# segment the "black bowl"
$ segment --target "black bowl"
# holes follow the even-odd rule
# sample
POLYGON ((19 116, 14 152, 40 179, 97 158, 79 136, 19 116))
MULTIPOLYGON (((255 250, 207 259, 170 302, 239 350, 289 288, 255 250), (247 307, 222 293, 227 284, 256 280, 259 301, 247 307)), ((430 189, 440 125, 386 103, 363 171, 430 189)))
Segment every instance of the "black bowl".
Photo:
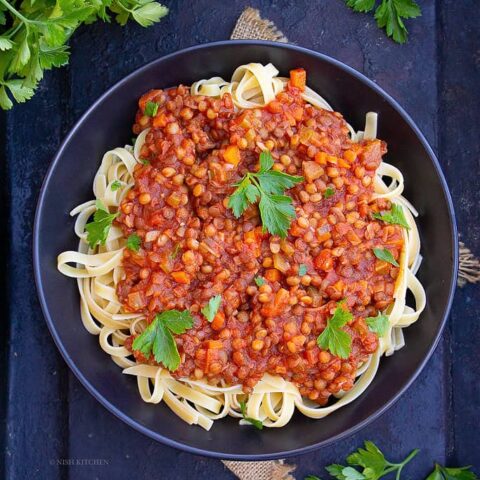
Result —
POLYGON ((224 41, 186 49, 157 60, 135 71, 106 92, 82 117, 64 141, 49 170, 43 185, 37 207, 34 234, 34 261, 36 282, 43 311, 52 336, 67 363, 81 382, 102 404, 126 423, 156 440, 195 453, 215 457, 256 460, 282 457, 309 451, 349 435, 376 418, 397 400, 422 370, 437 344, 449 311, 455 285, 458 253, 456 227, 451 199, 437 159, 422 134, 402 108, 378 86, 351 68, 327 56, 300 47, 260 41, 224 41), (307 69, 309 85, 322 94, 357 129, 363 126, 366 111, 379 112, 379 137, 387 141, 389 146, 388 161, 399 167, 405 176, 406 195, 420 212, 418 223, 422 239, 422 251, 425 258, 418 276, 427 291, 427 306, 419 321, 406 330, 406 347, 391 357, 383 359, 378 374, 366 392, 353 403, 320 420, 312 420, 297 413, 287 427, 260 431, 240 425, 230 418, 216 422, 209 433, 197 426, 188 426, 164 405, 145 404, 140 398, 135 380, 122 372, 99 347, 97 338, 87 333, 81 322, 76 281, 57 272, 56 257, 62 251, 76 248, 77 242, 73 230, 73 220, 67 214, 74 206, 92 198, 92 180, 104 152, 129 141, 138 98, 149 89, 191 83, 198 79, 218 75, 229 78, 236 66, 250 62, 273 63, 286 75, 290 69, 301 66, 307 69))

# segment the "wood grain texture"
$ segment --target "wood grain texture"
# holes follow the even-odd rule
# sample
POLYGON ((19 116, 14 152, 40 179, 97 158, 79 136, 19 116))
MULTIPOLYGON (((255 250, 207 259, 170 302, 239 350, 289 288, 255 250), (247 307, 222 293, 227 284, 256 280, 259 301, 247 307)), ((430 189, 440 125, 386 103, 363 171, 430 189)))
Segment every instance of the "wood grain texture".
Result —
MULTIPOLYGON (((278 0, 230 1, 214 0, 169 0, 170 15, 159 24, 146 30, 134 24, 121 28, 114 24, 86 26, 73 37, 70 67, 48 73, 34 99, 6 114, 4 178, 2 196, 10 210, 6 213, 10 253, 2 258, 4 285, 8 285, 9 311, 8 329, 4 318, 0 357, 9 360, 0 387, 7 391, 0 401, 4 435, 1 441, 4 471, 0 477, 16 480, 28 478, 81 480, 147 478, 172 479, 233 479, 219 461, 190 455, 153 442, 119 421, 98 404, 68 371, 46 329, 34 290, 31 257, 31 232, 35 206, 41 182, 53 154, 66 132, 97 97, 122 77, 148 61, 187 46, 227 38, 245 5, 261 9, 262 15, 274 21, 292 42, 330 55, 367 74, 406 108, 437 152, 451 188, 464 241, 479 255, 480 249, 478 218, 478 178, 471 174, 478 171, 479 147, 474 127, 479 110, 480 61, 478 19, 471 15, 475 1, 423 1, 423 16, 409 24, 410 42, 401 47, 386 38, 370 16, 350 12, 341 0, 278 0), (58 459, 87 460, 94 465, 58 465, 58 459)), ((323 473, 323 466, 341 459, 365 439, 375 440, 394 459, 419 446, 423 452, 408 470, 409 478, 424 478, 433 461, 477 463, 480 433, 470 425, 479 425, 478 354, 476 350, 480 337, 475 321, 480 305, 478 287, 466 286, 456 297, 449 329, 424 372, 394 407, 361 432, 335 445, 291 460, 298 465, 297 479, 309 473, 323 473)))

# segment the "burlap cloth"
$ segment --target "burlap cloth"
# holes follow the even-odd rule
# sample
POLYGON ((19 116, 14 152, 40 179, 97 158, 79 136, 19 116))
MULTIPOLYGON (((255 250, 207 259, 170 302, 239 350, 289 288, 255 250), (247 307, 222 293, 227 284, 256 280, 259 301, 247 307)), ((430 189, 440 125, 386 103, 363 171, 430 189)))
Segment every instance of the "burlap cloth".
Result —
MULTIPOLYGON (((285 464, 283 460, 275 461, 250 462, 230 461, 223 461, 227 468, 241 480, 295 480, 291 473, 296 469, 295 465, 285 464)), ((288 40, 285 36, 270 20, 261 18, 259 11, 248 6, 243 12, 239 18, 231 35, 231 39, 251 39, 268 40, 286 43, 288 40)), ((464 244, 459 242, 460 251, 458 285, 461 287, 468 283, 476 283, 480 281, 480 262, 464 244)))

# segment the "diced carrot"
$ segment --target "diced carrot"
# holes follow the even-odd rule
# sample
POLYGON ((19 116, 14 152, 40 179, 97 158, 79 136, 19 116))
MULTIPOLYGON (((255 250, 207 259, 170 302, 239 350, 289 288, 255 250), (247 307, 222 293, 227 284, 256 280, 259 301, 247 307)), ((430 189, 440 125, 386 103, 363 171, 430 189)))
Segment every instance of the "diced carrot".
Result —
POLYGON ((334 266, 334 263, 332 257, 332 251, 329 249, 324 249, 315 257, 314 262, 316 268, 325 271, 329 271, 333 270, 334 266))
POLYGON ((267 280, 271 282, 279 281, 280 279, 280 273, 277 269, 274 268, 266 270, 265 275, 264 275, 267 280))
POLYGON ((356 154, 353 150, 346 150, 344 153, 344 158, 350 163, 351 163, 355 160, 357 155, 356 154))
POLYGON ((226 162, 235 166, 237 166, 240 161, 241 157, 240 156, 240 152, 239 148, 235 145, 229 145, 223 153, 223 156, 226 162))
POLYGON ((292 116, 296 119, 294 120, 300 121, 302 120, 304 112, 304 110, 302 107, 296 106, 291 110, 292 116))
POLYGON ((250 230, 250 231, 244 233, 244 239, 245 243, 250 244, 255 243, 257 242, 256 235, 254 230, 250 230))
POLYGON ((314 158, 317 163, 321 165, 326 165, 327 163, 327 159, 328 155, 324 152, 321 151, 316 153, 314 158))
POLYGON ((283 109, 282 104, 279 102, 275 100, 274 100, 270 102, 266 107, 267 110, 272 113, 281 113, 283 109))
POLYGON ((381 260, 376 260, 375 265, 375 271, 377 274, 381 274, 383 275, 388 273, 390 269, 390 265, 388 262, 381 260))
MULTIPOLYGON (((211 324, 212 329, 216 331, 223 329, 223 328, 225 324, 225 317, 224 313, 220 311, 215 316, 211 324)), ((222 348, 222 345, 220 341, 220 346, 218 347, 209 347, 212 348, 222 348)))
POLYGON ((303 68, 299 68, 290 71, 290 82, 292 86, 298 88, 302 91, 305 90, 306 82, 306 72, 303 68))
POLYGON ((291 126, 295 126, 297 122, 294 117, 289 111, 285 111, 284 113, 285 117, 291 126))
POLYGON ((287 304, 289 300, 289 293, 286 289, 282 288, 276 292, 274 303, 276 307, 282 307, 282 306, 287 304))
POLYGON ((344 168, 350 169, 351 167, 350 163, 344 159, 343 158, 339 158, 338 161, 338 166, 344 168))
POLYGON ((153 122, 152 122, 154 127, 158 128, 159 127, 164 127, 167 125, 168 121, 166 115, 163 113, 161 113, 161 114, 154 117, 153 122))
POLYGON ((222 341, 218 340, 209 340, 208 343, 208 348, 211 349, 219 349, 223 348, 223 344, 222 341))
POLYGON ((186 272, 182 271, 178 271, 176 272, 172 272, 171 275, 176 282, 182 284, 189 284, 191 281, 190 277, 186 272))

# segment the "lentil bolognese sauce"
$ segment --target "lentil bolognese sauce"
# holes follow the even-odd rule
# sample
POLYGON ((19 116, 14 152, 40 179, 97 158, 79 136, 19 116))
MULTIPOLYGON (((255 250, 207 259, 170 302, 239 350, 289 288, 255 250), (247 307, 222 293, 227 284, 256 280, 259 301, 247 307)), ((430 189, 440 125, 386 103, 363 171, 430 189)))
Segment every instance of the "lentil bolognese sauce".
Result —
POLYGON ((231 415, 257 427, 281 427, 291 420, 295 407, 312 418, 320 418, 357 398, 374 378, 381 354, 389 355, 404 345, 402 329, 417 320, 425 304, 425 293, 415 274, 421 261, 419 238, 413 215, 418 214, 402 196, 403 180, 400 170, 381 161, 387 150, 386 143, 376 138, 376 114, 368 114, 365 131, 356 133, 320 96, 307 87, 304 69, 291 70, 289 79, 279 77, 274 65, 249 64, 238 68, 229 83, 218 77, 164 90, 151 90, 141 97, 133 131, 138 136, 133 147, 118 148, 106 153, 94 182, 95 201, 84 203, 70 213, 78 216, 75 230, 80 239, 79 252, 63 252, 57 261, 60 272, 79 279, 82 321, 89 332, 100 336, 100 345, 126 373, 136 376, 142 399, 153 404, 163 401, 184 420, 209 429, 215 419, 231 415), (415 308, 406 305, 407 289, 413 292, 415 308), (392 178, 388 186, 381 177, 392 178))

